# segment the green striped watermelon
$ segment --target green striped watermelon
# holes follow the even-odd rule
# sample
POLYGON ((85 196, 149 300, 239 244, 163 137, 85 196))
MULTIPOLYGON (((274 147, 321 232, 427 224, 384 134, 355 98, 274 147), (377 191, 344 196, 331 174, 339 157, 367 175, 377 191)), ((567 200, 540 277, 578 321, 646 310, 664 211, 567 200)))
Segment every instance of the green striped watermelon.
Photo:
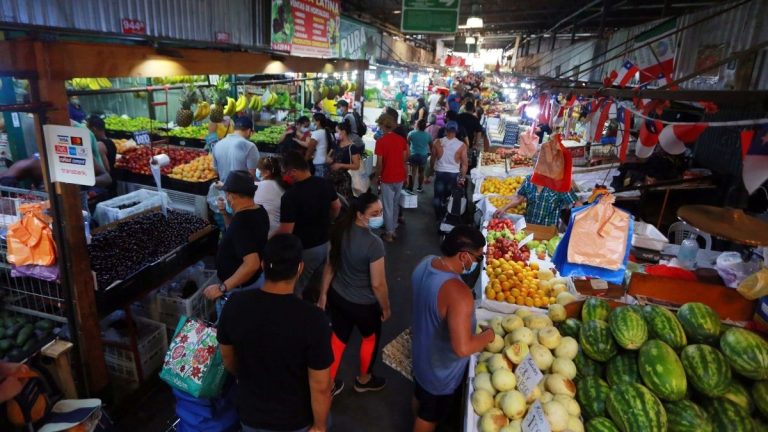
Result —
POLYGON ((677 318, 682 325, 688 338, 690 343, 701 343, 714 344, 720 335, 721 329, 721 323, 720 318, 714 310, 708 306, 702 303, 693 302, 684 304, 677 312, 677 318))
POLYGON ((614 339, 610 332, 609 325, 605 321, 599 320, 592 320, 582 324, 579 340, 581 347, 586 355, 594 360, 603 362, 608 360, 617 353, 617 347, 614 339))
POLYGON ((648 305, 643 308, 643 314, 648 324, 649 337, 661 340, 666 343, 675 350, 679 351, 687 345, 687 338, 683 327, 672 312, 662 307, 655 305, 648 305))
POLYGON ((609 419, 605 417, 595 417, 587 422, 585 426, 587 432, 619 432, 619 431, 613 422, 609 419))
POLYGON ((581 322, 579 320, 572 318, 567 318, 564 322, 560 324, 560 331, 563 336, 569 336, 578 339, 581 326, 581 322))
POLYGON ((768 417, 768 381, 759 381, 753 384, 751 393, 753 401, 758 410, 763 416, 768 417))
POLYGON ((663 432, 667 430, 667 415, 659 399, 647 388, 639 384, 622 384, 612 388, 606 403, 606 408, 611 418, 619 429, 623 432, 663 432))
POLYGON ((712 432, 713 428, 712 424, 706 412, 700 407, 687 399, 675 402, 669 402, 664 404, 668 419, 668 432, 712 432))
POLYGON ((640 383, 640 377, 637 362, 637 353, 629 351, 627 352, 620 353, 609 360, 606 365, 606 379, 610 386, 614 386, 620 384, 640 383))
POLYGON ((618 345, 629 350, 638 350, 646 342, 648 335, 648 331, 646 323, 642 315, 628 307, 620 307, 613 310, 609 316, 609 327, 618 345))
POLYGON ((683 365, 674 350, 665 343, 655 339, 647 341, 640 350, 638 358, 638 368, 644 384, 658 397, 667 401, 678 401, 685 397, 687 389, 687 382, 683 365))
POLYGON ((746 410, 751 414, 755 408, 750 394, 746 387, 738 381, 732 380, 727 387, 726 392, 720 397, 728 399, 737 404, 746 410))
POLYGON ((753 332, 739 328, 734 327, 727 330, 723 335, 720 341, 720 346, 723 353, 730 363, 731 367, 738 373, 748 378, 755 380, 763 380, 768 379, 768 342, 753 332))
POLYGON ((606 321, 611 311, 610 304, 606 301, 595 297, 591 297, 584 301, 581 315, 583 324, 593 320, 597 320, 606 321))
POLYGON ((722 396, 725 392, 731 379, 731 370, 725 357, 716 349, 708 345, 700 344, 694 344, 684 348, 681 353, 681 360, 689 381, 694 388, 705 395, 711 397, 717 397, 722 396))
POLYGON ((710 399, 706 405, 709 414, 716 432, 754 432, 754 425, 748 412, 742 407, 728 399, 721 398, 719 399, 710 399))
POLYGON ((579 350, 576 356, 573 360, 577 370, 576 380, 580 380, 586 377, 593 376, 601 377, 603 374, 603 365, 585 355, 582 349, 579 350))
POLYGON ((606 415, 605 407, 606 399, 610 392, 610 388, 607 383, 598 377, 586 377, 578 382, 577 387, 576 397, 581 407, 582 413, 585 419, 589 419, 606 415))

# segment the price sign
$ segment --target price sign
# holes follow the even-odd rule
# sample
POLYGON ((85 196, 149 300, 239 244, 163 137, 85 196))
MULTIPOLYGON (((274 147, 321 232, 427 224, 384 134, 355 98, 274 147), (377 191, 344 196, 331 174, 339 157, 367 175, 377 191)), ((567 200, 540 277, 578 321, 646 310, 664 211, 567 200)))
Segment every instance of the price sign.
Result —
POLYGON ((122 32, 125 34, 146 35, 146 26, 144 21, 135 19, 127 18, 122 18, 121 21, 122 32))
POLYGON ((531 233, 522 240, 518 245, 519 248, 521 248, 526 244, 534 239, 534 235, 535 234, 531 233))
POLYGON ((519 232, 525 229, 526 225, 525 219, 523 218, 521 218, 514 224, 515 232, 519 232))
POLYGON ((540 401, 537 401, 532 404, 522 422, 522 430, 525 432, 551 432, 551 429, 543 411, 540 401))
POLYGON ((230 43, 231 41, 231 34, 227 32, 223 32, 219 31, 215 33, 215 41, 219 43, 230 43))
POLYGON ((536 365, 529 353, 518 366, 515 371, 515 375, 516 377, 518 390, 527 398, 543 378, 543 374, 536 365))
POLYGON ((149 133, 146 131, 137 131, 133 133, 134 141, 139 145, 150 145, 151 143, 151 139, 149 133))

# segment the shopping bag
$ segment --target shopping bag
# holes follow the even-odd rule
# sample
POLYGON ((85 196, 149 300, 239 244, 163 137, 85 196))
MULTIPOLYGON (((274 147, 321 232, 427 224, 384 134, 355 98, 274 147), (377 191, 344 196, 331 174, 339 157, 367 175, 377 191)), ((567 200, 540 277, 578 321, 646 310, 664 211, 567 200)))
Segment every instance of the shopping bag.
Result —
POLYGON ((535 125, 532 125, 525 131, 521 134, 519 138, 520 146, 518 150, 518 154, 525 157, 533 157, 537 150, 539 138, 535 133, 535 125))
POLYGON ((177 326, 175 334, 166 354, 160 378, 174 388, 180 390, 198 398, 211 398, 219 395, 226 378, 226 373, 216 335, 216 328, 196 319, 182 316, 177 326))
POLYGON ((631 217, 628 213, 621 211, 613 206, 614 196, 610 194, 605 194, 599 198, 596 204, 591 205, 588 209, 578 214, 571 225, 571 243, 568 248, 567 261, 576 264, 586 264, 611 270, 617 270, 622 266, 627 248, 629 226, 631 217))
POLYGON ((549 141, 542 144, 534 171, 531 180, 533 184, 546 187, 558 192, 566 192, 570 191, 572 183, 572 158, 570 154, 563 145, 561 139, 561 134, 554 134, 549 141))
POLYGON ((49 224, 49 219, 43 212, 43 206, 39 203, 20 205, 19 210, 22 216, 20 220, 9 226, 7 236, 7 258, 8 262, 17 266, 28 265, 50 266, 56 263, 56 247, 49 224))

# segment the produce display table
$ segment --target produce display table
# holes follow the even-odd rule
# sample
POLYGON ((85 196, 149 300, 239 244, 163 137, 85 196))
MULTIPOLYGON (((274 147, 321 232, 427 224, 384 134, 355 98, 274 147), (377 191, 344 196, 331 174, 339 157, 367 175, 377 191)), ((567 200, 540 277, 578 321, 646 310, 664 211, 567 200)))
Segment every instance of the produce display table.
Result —
MULTIPOLYGON (((210 186, 215 180, 210 180, 202 182, 190 182, 172 178, 167 176, 162 176, 161 181, 163 190, 168 189, 189 194, 207 196, 210 186)), ((124 169, 117 168, 112 171, 113 179, 127 183, 134 183, 154 187, 156 186, 153 176, 149 175, 137 174, 124 169)))

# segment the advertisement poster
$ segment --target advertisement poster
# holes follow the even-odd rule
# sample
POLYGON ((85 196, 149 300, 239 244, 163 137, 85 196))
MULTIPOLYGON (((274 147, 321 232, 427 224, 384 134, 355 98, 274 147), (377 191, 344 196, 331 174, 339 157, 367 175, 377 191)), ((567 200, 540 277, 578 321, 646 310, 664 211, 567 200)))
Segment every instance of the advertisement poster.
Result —
POLYGON ((271 18, 271 46, 273 50, 287 52, 294 56, 314 57, 338 57, 339 51, 340 7, 340 0, 273 0, 271 18))
POLYGON ((339 57, 344 59, 367 60, 371 61, 380 58, 380 53, 382 38, 380 33, 374 28, 352 20, 342 19, 340 30, 339 57))
POLYGON ((87 128, 53 125, 43 125, 48 157, 50 176, 52 182, 59 182, 90 186, 95 185, 95 175, 93 161, 93 155, 91 151, 90 133, 87 128))

